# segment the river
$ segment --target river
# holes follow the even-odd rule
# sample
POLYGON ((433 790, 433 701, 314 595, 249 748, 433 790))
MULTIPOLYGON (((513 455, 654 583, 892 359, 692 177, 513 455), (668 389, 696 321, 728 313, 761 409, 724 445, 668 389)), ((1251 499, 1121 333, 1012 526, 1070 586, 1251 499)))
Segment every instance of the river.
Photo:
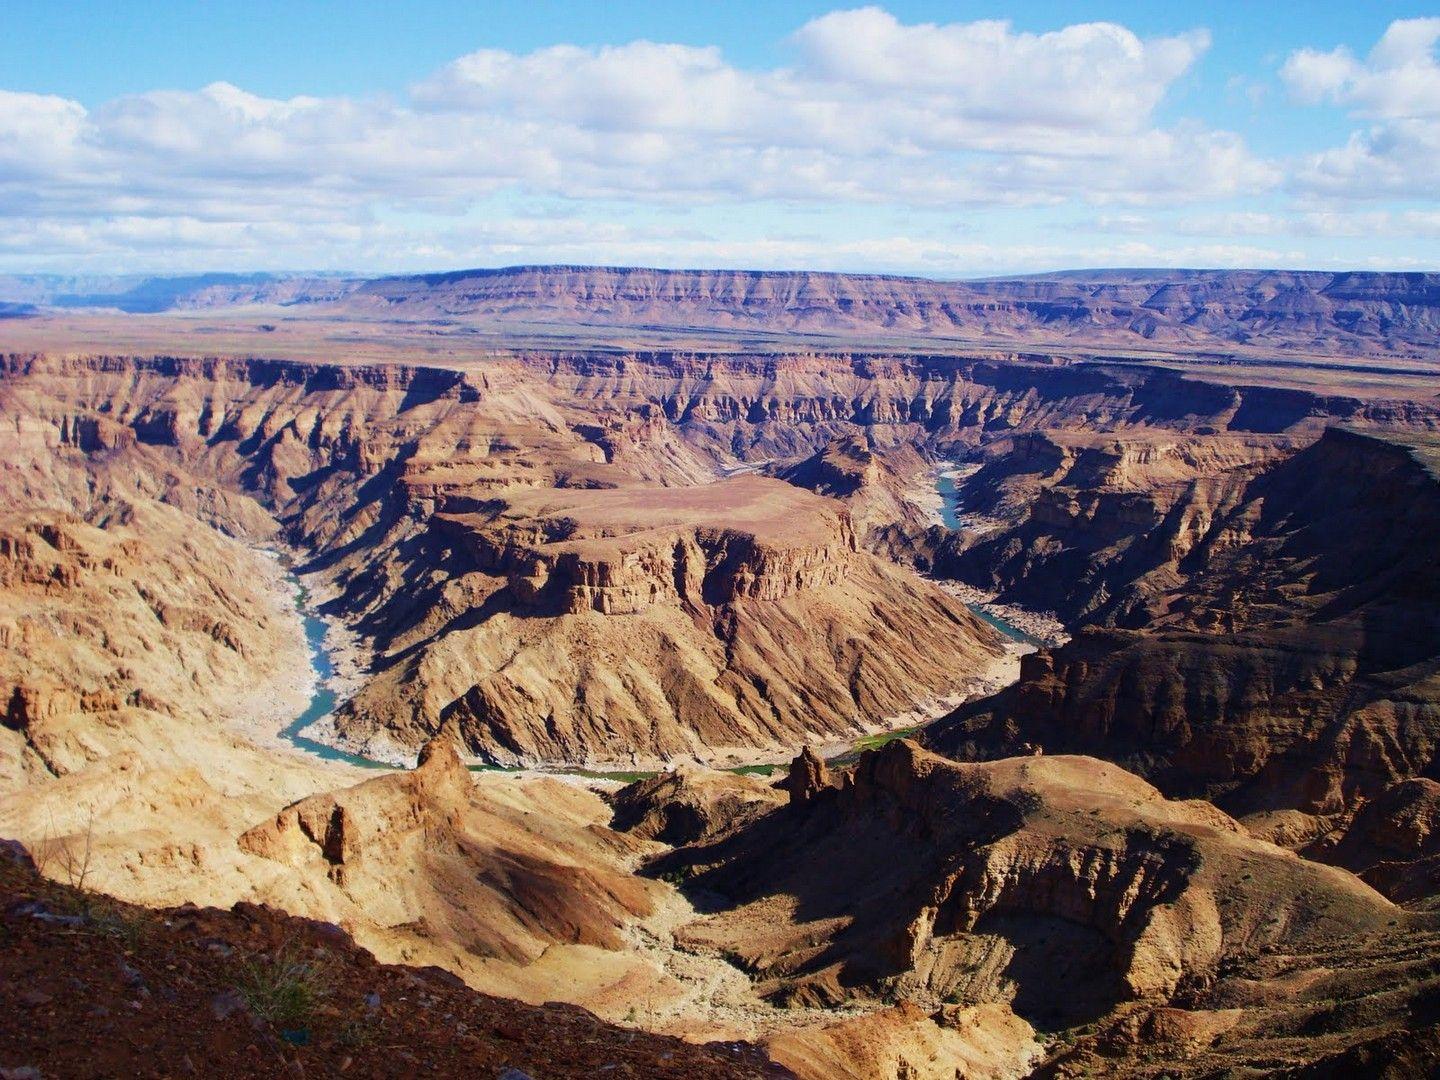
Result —
POLYGON ((307 707, 293 722, 281 730, 280 737, 302 751, 328 761, 338 761, 364 768, 389 769, 395 766, 341 750, 305 736, 302 731, 333 713, 339 699, 330 684, 335 674, 334 663, 325 645, 327 624, 308 610, 309 593, 292 571, 288 576, 296 591, 296 606, 302 617, 311 666, 315 676, 315 687, 307 707))
MULTIPOLYGON (((1011 605, 997 603, 990 594, 962 582, 938 581, 940 585, 959 599, 977 616, 1011 639, 1033 648, 1054 646, 1069 640, 1062 623, 1051 613, 1034 612, 1011 605)), ((939 515, 945 526, 953 531, 968 528, 983 531, 994 526, 982 519, 966 515, 961 505, 960 484, 980 468, 979 464, 954 461, 941 463, 935 474, 935 489, 940 498, 939 515)))

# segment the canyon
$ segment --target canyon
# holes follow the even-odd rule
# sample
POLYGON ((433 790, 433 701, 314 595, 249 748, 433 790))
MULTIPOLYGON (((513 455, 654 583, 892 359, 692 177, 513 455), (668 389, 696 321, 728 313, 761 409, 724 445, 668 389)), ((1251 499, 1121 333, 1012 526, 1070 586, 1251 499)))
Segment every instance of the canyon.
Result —
POLYGON ((1341 1075, 1348 1062, 1430 1062, 1440 1050, 1440 930, 1435 921, 1440 721, 1440 596, 1432 541, 1440 527, 1440 296, 1433 275, 1103 271, 994 282, 560 267, 387 278, 42 284, 0 326, 0 700, 0 835, 23 843, 44 876, 137 905, 267 906, 336 927, 383 963, 444 969, 476 991, 532 1005, 567 1000, 605 1022, 743 1050, 734 1074, 822 1077, 1341 1075), (344 676, 336 708, 305 735, 369 762, 317 758, 280 735, 316 689, 294 593, 298 580, 344 676), (972 599, 1055 616, 1065 634, 1021 644, 972 599), (937 515, 939 474, 951 478, 950 528, 937 515))

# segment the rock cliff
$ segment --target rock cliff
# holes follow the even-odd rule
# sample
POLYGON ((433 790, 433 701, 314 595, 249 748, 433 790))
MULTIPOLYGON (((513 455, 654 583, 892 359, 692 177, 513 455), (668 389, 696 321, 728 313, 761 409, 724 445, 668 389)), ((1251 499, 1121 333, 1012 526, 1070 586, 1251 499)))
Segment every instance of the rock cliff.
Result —
POLYGON ((1258 471, 1240 470, 1228 496, 1199 517, 1199 528, 1152 533, 1126 526, 1146 560, 1100 559, 1089 581, 1095 618, 1123 618, 1142 629, 1085 628, 1066 646, 1026 658, 1020 682, 993 700, 964 708, 927 735, 932 745, 967 756, 1011 752, 1022 743, 1037 743, 1052 751, 1095 751, 1139 769, 1172 794, 1208 794, 1238 813, 1296 808, 1319 815, 1339 812, 1404 778, 1433 772, 1440 729, 1432 672, 1440 653, 1437 567, 1427 540, 1440 524, 1434 442, 1423 436, 1377 436, 1332 429, 1312 447, 1258 471), (1105 605, 1124 588, 1143 599, 1144 604, 1105 605))
POLYGON ((712 329, 870 335, 959 336, 1120 343, 1179 343, 1194 349, 1259 344, 1285 349, 1360 353, 1432 348, 1440 341, 1440 283, 1436 275, 1259 271, 1152 270, 1072 272, 1012 279, 953 282, 868 275, 561 266, 525 266, 375 279, 350 292, 334 310, 356 315, 402 312, 406 318, 459 319, 480 323, 600 325, 617 328, 712 329))
POLYGON ((456 720, 471 750, 499 764, 551 761, 626 765, 684 755, 713 761, 782 752, 795 741, 855 738, 879 720, 911 710, 922 696, 938 698, 972 686, 1001 655, 999 638, 944 592, 859 549, 847 517, 834 503, 776 480, 747 475, 698 488, 551 489, 498 493, 467 511, 437 513, 435 539, 449 546, 452 581, 410 636, 397 638, 397 654, 339 714, 337 728, 361 746, 413 745, 448 719, 456 720))
POLYGON ((116 489, 137 475, 146 493, 233 532, 280 529, 332 586, 331 609, 348 620, 374 654, 375 677, 339 719, 342 735, 373 752, 408 756, 449 717, 459 720, 470 748, 492 760, 632 763, 632 755, 777 753, 799 737, 843 736, 973 686, 996 656, 996 637, 944 594, 858 550, 848 516, 827 500, 757 476, 715 483, 718 462, 706 451, 681 447, 663 417, 641 432, 596 432, 591 410, 509 360, 472 372, 394 365, 321 365, 251 360, 10 356, 4 384, 22 453, 8 482, 25 497, 77 502, 97 476, 116 489))
POLYGON ((797 1070, 814 1061, 885 1061, 902 1075, 939 1076, 942 1062, 969 1058, 979 1075, 1207 1075, 1297 1067, 1386 1034, 1424 1028, 1437 982, 1434 965, 1416 952, 1432 948, 1438 931, 1432 915, 1406 913, 1345 871, 1316 864, 1259 839, 1207 802, 1170 801, 1140 778, 1094 758, 1036 756, 973 764, 952 762, 902 741, 863 756, 853 770, 793 787, 791 805, 747 818, 652 861, 652 872, 680 878, 712 910, 678 931, 688 948, 717 952, 751 974, 761 992, 796 1006, 820 1000, 835 1008, 887 1000, 898 1005, 846 1023, 775 1036, 766 1045, 797 1070), (1042 1050, 1031 1038, 1030 1025, 1050 1033, 1042 1050), (943 1049, 957 1035, 966 1047, 943 1049))

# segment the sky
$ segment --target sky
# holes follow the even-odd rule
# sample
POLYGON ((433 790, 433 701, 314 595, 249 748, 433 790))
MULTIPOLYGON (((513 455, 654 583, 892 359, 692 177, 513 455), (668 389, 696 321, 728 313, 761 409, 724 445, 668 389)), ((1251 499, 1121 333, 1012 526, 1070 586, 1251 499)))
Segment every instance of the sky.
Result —
POLYGON ((1294 10, 1253 3, 893 3, 860 7, 786 0, 677 3, 282 2, 6 1, 0 47, 0 272, 113 273, 282 270, 381 273, 534 263, 813 269, 968 277, 1099 266, 1281 267, 1399 270, 1440 269, 1440 3, 1310 3, 1294 10))

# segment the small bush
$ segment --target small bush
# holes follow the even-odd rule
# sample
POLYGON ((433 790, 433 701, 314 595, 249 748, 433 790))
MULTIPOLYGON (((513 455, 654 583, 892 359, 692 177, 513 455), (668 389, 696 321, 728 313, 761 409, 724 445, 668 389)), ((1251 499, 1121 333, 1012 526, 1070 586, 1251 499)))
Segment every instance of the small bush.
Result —
POLYGON ((290 946, 284 946, 275 953, 242 964, 237 988, 252 1013, 278 1027, 295 1028, 305 1026, 318 1004, 328 995, 328 981, 321 966, 290 946))
POLYGON ((96 928, 102 933, 120 942, 127 951, 133 951, 138 947, 146 929, 146 919, 141 913, 111 901, 92 906, 89 916, 96 928))

